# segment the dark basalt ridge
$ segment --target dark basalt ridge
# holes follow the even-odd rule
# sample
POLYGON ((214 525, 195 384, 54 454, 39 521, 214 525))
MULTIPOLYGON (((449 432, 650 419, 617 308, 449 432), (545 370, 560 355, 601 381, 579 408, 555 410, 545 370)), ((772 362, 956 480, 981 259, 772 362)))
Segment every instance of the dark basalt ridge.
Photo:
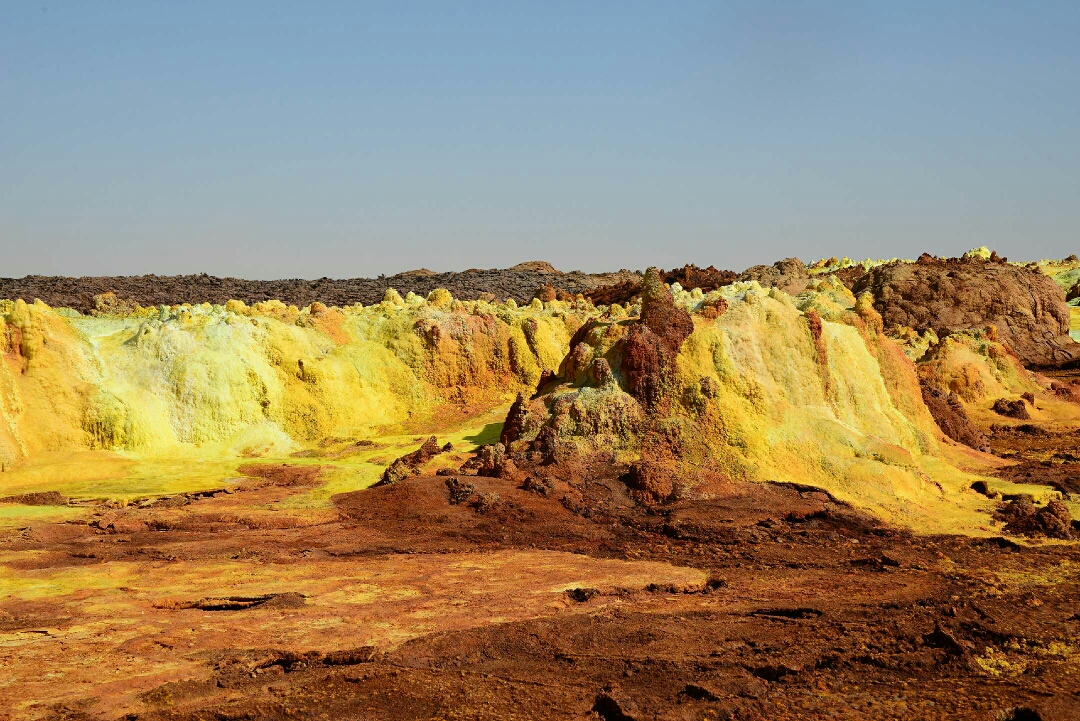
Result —
POLYGON ((344 306, 359 303, 369 305, 382 301, 387 288, 393 288, 403 295, 410 292, 425 296, 437 288, 446 288, 455 298, 466 300, 513 298, 517 303, 527 303, 546 285, 571 296, 602 286, 640 277, 637 273, 625 270, 613 273, 589 274, 578 271, 564 273, 553 270, 548 263, 530 262, 507 269, 473 269, 460 272, 437 273, 423 269, 374 278, 249 280, 203 274, 168 276, 151 275, 94 277, 28 276, 21 278, 0 278, 0 299, 32 301, 38 299, 53 307, 68 307, 83 313, 95 311, 95 295, 113 293, 125 305, 153 306, 203 303, 222 304, 235 299, 250 304, 270 300, 278 300, 301 308, 317 301, 330 306, 344 306))

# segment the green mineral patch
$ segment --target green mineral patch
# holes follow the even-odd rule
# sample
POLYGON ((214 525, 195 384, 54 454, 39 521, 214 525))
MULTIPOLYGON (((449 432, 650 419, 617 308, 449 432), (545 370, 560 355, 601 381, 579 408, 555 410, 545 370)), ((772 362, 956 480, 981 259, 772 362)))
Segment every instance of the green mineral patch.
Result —
MULTIPOLYGON (((310 457, 302 460, 325 466, 319 480, 324 482, 317 488, 293 495, 276 505, 282 508, 316 508, 329 506, 329 499, 335 494, 364 489, 377 482, 385 469, 395 458, 414 450, 425 440, 427 436, 405 435, 373 436, 362 441, 365 445, 352 445, 347 456, 339 460, 326 458, 310 457)), ((441 468, 457 468, 478 446, 497 442, 508 406, 502 406, 456 428, 444 429, 444 433, 436 436, 440 446, 450 442, 452 450, 433 459, 424 470, 430 474, 441 468)))
POLYGON ((77 519, 85 516, 89 512, 85 508, 65 506, 37 506, 15 505, 0 505, 0 529, 5 529, 21 527, 36 522, 59 522, 77 519))

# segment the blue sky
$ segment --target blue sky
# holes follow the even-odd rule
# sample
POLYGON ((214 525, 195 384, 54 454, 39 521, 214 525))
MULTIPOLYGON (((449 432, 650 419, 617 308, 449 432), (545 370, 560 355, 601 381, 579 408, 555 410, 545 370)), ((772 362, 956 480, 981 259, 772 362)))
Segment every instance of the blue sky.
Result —
POLYGON ((1011 257, 1036 258, 1080 253, 1080 3, 904 2, 542 2, 145 2, 1 2, 0 23, 0 275, 206 272, 255 278, 368 276, 419 267, 452 270, 544 259, 567 271, 709 263, 735 270, 787 256, 955 254, 984 243, 1011 257))

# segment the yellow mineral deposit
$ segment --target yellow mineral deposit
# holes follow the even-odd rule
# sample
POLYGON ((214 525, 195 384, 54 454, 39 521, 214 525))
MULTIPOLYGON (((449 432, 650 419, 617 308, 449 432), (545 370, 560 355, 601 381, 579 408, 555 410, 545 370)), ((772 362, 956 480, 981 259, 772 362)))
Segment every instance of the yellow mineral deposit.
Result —
POLYGON ((119 315, 84 316, 22 301, 0 303, 0 458, 5 474, 0 482, 4 495, 54 489, 75 497, 120 497, 214 488, 246 458, 284 458, 320 444, 421 431, 457 432, 494 409, 507 405, 517 391, 534 388, 543 369, 556 367, 585 312, 561 302, 522 308, 479 302, 459 303, 443 290, 407 303, 390 290, 384 302, 370 307, 328 308, 318 303, 301 310, 272 301, 249 307, 234 300, 222 308, 205 305, 138 309, 119 315))
MULTIPOLYGON (((380 304, 331 309, 318 302, 301 310, 279 302, 114 309, 89 316, 21 301, 0 301, 0 462, 2 495, 55 491, 77 499, 130 499, 220 487, 252 458, 323 465, 322 486, 281 502, 292 508, 318 507, 334 493, 369 486, 388 462, 425 433, 452 440, 458 455, 496 439, 502 415, 517 391, 531 395, 543 370, 584 371, 593 357, 609 355, 640 307, 596 308, 582 301, 517 304, 454 300, 446 290, 403 297, 391 288, 380 304), (598 321, 579 349, 569 348, 570 336, 591 316, 598 321)), ((944 439, 921 400, 918 373, 932 374, 976 412, 986 415, 993 398, 1043 390, 1030 373, 986 334, 960 334, 934 346, 934 359, 913 363, 931 343, 917 333, 888 339, 869 300, 855 298, 836 278, 825 278, 796 298, 754 282, 733 284, 708 294, 671 287, 676 303, 692 311, 723 301, 729 307, 720 315, 694 312, 694 330, 677 357, 677 399, 668 412, 696 440, 686 448, 694 463, 710 464, 736 479, 787 481, 820 487, 839 499, 917 531, 987 534, 992 502, 969 487, 993 462, 944 439)), ((581 375, 565 412, 596 421, 609 437, 592 436, 633 453, 639 405, 615 383, 600 386, 581 375)), ((1080 424, 1069 403, 1042 403, 1065 424, 1080 424)))

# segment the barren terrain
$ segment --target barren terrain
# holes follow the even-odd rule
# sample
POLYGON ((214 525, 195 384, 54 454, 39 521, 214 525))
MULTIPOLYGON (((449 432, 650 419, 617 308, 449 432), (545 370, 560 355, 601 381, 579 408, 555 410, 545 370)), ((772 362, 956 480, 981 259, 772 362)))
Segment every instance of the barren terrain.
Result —
MULTIPOLYGON (((778 485, 735 484, 713 500, 680 502, 654 512, 633 505, 618 479, 600 471, 574 487, 583 499, 570 510, 557 491, 548 498, 497 478, 473 478, 477 492, 500 494, 491 507, 451 502, 445 476, 417 476, 395 485, 335 496, 334 511, 308 518, 266 510, 267 504, 318 480, 316 467, 252 465, 253 478, 219 493, 141 507, 93 510, 83 522, 33 524, 5 529, 2 556, 9 575, 21 578, 0 606, 6 674, 0 697, 16 714, 68 718, 431 718, 665 718, 1004 718, 1014 706, 1037 710, 1046 719, 1076 718, 1080 672, 1080 568, 1073 545, 1031 545, 1000 537, 919 536, 882 525, 819 492, 778 485), (80 588, 58 589, 78 576, 80 588)), ((1024 453, 1024 444, 1001 441, 995 450, 1024 453)), ((1080 454, 1076 436, 1054 450, 1080 454)))
MULTIPOLYGON (((903 306, 925 327, 890 326, 889 291, 899 274, 938 273, 935 262, 878 273, 872 293, 856 298, 833 272, 815 275, 792 259, 750 270, 741 282, 714 268, 616 276, 576 299, 550 290, 521 307, 430 292, 427 299, 390 294, 366 309, 229 304, 227 308, 100 306, 84 317, 21 301, 1 306, 0 429, 0 719, 962 719, 1063 721, 1080 717, 1080 371, 1064 362, 1045 368, 1058 350, 1072 358, 1064 294, 1047 279, 1027 325, 1012 318, 999 334, 993 312, 957 321, 959 302, 903 306), (1031 322, 1054 327, 1044 338, 1025 337, 1031 322), (967 325, 946 329, 934 313, 967 325)), ((968 284, 1037 271, 955 259, 968 284)))

